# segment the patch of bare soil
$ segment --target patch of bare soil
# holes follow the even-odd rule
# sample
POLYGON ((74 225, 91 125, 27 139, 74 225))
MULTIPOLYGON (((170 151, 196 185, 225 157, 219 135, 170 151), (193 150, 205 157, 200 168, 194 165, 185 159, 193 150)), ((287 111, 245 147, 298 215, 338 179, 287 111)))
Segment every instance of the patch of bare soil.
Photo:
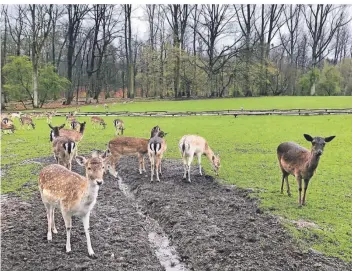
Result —
MULTIPOLYGON (((164 267, 160 255, 163 249, 156 249, 152 239, 158 238, 146 223, 151 219, 157 226, 160 235, 166 234, 166 240, 172 248, 173 258, 177 258, 189 270, 352 270, 352 264, 348 265, 339 259, 326 257, 314 251, 304 253, 297 248, 281 225, 278 219, 259 210, 254 199, 249 199, 247 191, 220 184, 209 176, 198 176, 197 169, 193 167, 191 184, 182 181, 183 167, 181 161, 163 160, 163 174, 160 182, 149 183, 150 173, 139 175, 137 158, 121 158, 118 168, 123 181, 119 182, 108 175, 100 191, 97 203, 91 215, 91 232, 92 246, 99 259, 90 259, 87 253, 86 242, 82 222, 74 218, 71 240, 72 252, 66 255, 65 248, 66 235, 63 220, 60 213, 56 211, 56 221, 59 232, 50 244, 46 239, 47 222, 45 211, 38 191, 30 200, 25 201, 9 196, 2 203, 2 233, 1 260, 2 270, 182 270, 174 266, 164 267), (128 193, 119 189, 124 186, 128 189, 128 193)), ((82 168, 73 165, 74 171, 83 173, 82 168)), ((47 158, 39 162, 54 162, 53 158, 47 158)))

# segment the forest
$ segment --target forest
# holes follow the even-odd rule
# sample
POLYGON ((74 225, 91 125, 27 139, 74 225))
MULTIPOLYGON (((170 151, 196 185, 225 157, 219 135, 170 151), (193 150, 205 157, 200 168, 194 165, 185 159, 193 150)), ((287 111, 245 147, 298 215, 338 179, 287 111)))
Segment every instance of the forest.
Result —
POLYGON ((345 5, 317 4, 313 5, 245 4, 237 5, 221 4, 184 5, 178 4, 157 5, 115 4, 87 4, 47 5, 30 4, 26 5, 1 5, 1 99, 2 109, 8 101, 30 102, 33 108, 41 107, 48 101, 63 98, 66 105, 78 103, 78 95, 84 93, 86 103, 100 98, 119 97, 132 99, 136 97, 148 98, 246 97, 255 96, 352 95, 352 23, 351 6, 345 5), (138 25, 146 25, 146 31, 139 31, 138 25))

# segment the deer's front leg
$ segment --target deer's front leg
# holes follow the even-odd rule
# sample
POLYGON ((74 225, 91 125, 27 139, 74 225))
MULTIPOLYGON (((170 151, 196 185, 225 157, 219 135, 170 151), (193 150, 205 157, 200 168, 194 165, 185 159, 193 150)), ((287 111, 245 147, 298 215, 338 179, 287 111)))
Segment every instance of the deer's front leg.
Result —
POLYGON ((82 217, 83 225, 84 225, 84 229, 87 241, 87 245, 88 251, 89 256, 93 257, 94 256, 94 252, 91 245, 91 242, 89 230, 89 223, 90 213, 87 213, 86 215, 82 217))
POLYGON ((305 202, 306 196, 306 192, 308 187, 309 181, 309 179, 304 179, 304 189, 303 194, 302 205, 306 205, 305 202))

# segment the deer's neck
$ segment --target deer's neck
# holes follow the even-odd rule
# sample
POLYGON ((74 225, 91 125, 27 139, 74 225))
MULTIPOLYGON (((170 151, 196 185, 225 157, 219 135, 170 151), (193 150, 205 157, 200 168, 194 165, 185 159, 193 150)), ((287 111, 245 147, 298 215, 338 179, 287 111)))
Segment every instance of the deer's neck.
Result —
POLYGON ((213 161, 213 158, 214 154, 210 147, 208 146, 207 145, 204 151, 204 153, 212 164, 213 161))
POLYGON ((313 171, 317 168, 319 163, 320 158, 321 157, 315 154, 311 151, 310 154, 307 166, 308 166, 308 170, 313 171))

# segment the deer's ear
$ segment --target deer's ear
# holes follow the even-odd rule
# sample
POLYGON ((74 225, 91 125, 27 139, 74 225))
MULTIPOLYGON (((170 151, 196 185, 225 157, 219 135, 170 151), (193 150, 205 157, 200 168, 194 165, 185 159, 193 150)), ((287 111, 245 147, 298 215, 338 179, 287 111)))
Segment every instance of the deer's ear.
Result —
POLYGON ((79 165, 84 166, 87 161, 85 157, 81 156, 76 156, 76 160, 79 165))
POLYGON ((59 130, 62 129, 65 125, 66 124, 61 124, 63 125, 59 126, 59 130))
POLYGON ((47 125, 53 130, 55 128, 50 124, 47 125))
POLYGON ((331 137, 327 137, 323 140, 325 140, 325 142, 329 142, 333 140, 335 137, 336 136, 329 136, 331 137))
POLYGON ((313 140, 313 139, 310 135, 306 134, 304 134, 305 139, 308 141, 312 142, 313 140))

